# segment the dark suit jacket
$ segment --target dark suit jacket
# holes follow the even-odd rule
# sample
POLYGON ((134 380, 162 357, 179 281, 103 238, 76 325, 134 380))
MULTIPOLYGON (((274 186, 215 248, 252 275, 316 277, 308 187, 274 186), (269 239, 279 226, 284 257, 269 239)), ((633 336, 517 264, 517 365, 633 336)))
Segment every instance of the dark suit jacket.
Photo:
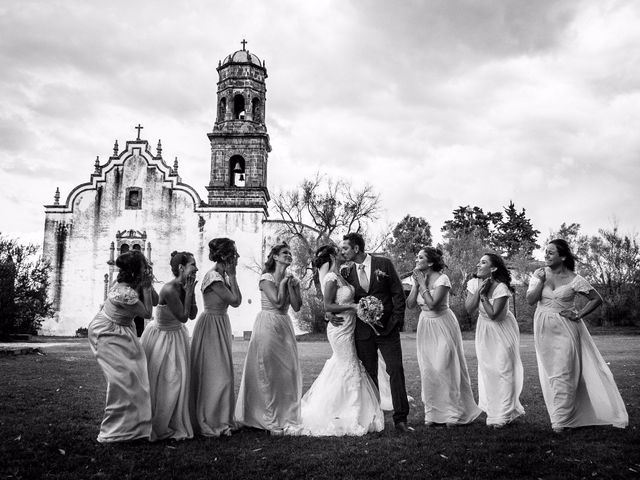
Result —
MULTIPOLYGON (((355 287, 355 300, 356 304, 361 298, 371 295, 378 298, 383 303, 384 311, 381 321, 383 326, 380 336, 388 335, 401 329, 404 324, 404 318, 406 303, 401 281, 390 259, 371 255, 371 271, 369 281, 369 291, 367 292, 361 287, 358 280, 357 269, 355 263, 349 270, 346 277, 347 281, 355 287)), ((356 322, 355 335, 356 339, 366 339, 375 334, 372 328, 359 319, 356 322)))

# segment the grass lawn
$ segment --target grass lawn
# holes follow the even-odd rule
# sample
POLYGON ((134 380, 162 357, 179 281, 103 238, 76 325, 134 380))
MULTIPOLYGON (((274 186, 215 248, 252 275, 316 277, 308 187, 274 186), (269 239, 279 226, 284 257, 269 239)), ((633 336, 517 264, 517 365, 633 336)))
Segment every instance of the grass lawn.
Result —
MULTIPOLYGON (((242 431, 228 438, 172 442, 101 445, 95 441, 103 412, 105 381, 85 339, 66 340, 70 345, 43 349, 46 355, 0 356, 0 478, 75 478, 79 479, 184 478, 463 478, 640 478, 640 432, 636 423, 640 413, 640 336, 610 335, 593 337, 610 366, 629 411, 630 426, 623 430, 607 427, 582 428, 560 435, 552 433, 539 385, 532 335, 522 335, 521 349, 525 372, 525 384, 521 399, 527 414, 506 429, 494 430, 485 427, 483 417, 471 425, 452 429, 424 427, 420 397, 420 385, 414 334, 406 334, 403 339, 404 358, 408 393, 419 401, 411 409, 409 423, 416 431, 405 435, 395 434, 389 412, 386 431, 357 438, 271 437, 260 431, 242 431)), ((306 391, 330 354, 328 342, 306 341, 299 344, 306 391)), ((465 340, 465 350, 475 393, 477 372, 473 340, 465 340)), ((248 342, 234 341, 237 388, 248 342)))

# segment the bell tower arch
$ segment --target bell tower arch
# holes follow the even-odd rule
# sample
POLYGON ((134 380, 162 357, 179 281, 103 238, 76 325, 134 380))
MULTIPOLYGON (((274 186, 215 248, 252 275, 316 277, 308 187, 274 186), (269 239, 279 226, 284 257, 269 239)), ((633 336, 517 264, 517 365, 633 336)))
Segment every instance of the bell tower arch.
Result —
POLYGON ((212 132, 208 134, 211 146, 211 164, 210 181, 208 187, 208 204, 215 207, 252 208, 261 207, 267 214, 267 204, 270 198, 267 186, 267 172, 268 154, 271 148, 265 121, 266 87, 267 70, 264 62, 245 48, 247 42, 243 40, 241 49, 226 57, 217 67, 218 74, 216 119, 212 132))

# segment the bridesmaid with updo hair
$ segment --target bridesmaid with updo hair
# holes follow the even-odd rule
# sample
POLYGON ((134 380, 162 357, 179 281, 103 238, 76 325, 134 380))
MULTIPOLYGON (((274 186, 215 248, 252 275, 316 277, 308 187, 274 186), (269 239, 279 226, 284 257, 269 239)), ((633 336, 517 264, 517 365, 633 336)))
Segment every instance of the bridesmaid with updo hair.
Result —
POLYGON ((424 404, 426 425, 445 424, 449 427, 471 423, 481 412, 474 399, 470 383, 470 379, 464 353, 461 332, 457 318, 449 306, 449 294, 451 283, 447 275, 442 272, 445 267, 442 250, 431 247, 425 247, 418 252, 413 277, 413 287, 407 299, 407 306, 413 309, 417 306, 421 309, 416 337, 417 354, 422 383, 422 399, 424 404))
POLYGON ((234 377, 232 351, 232 331, 227 311, 229 306, 237 307, 243 302, 236 276, 236 269, 239 256, 234 241, 228 238, 214 238, 209 243, 209 259, 215 264, 204 276, 201 287, 203 298, 204 310, 198 319, 193 334, 191 349, 192 365, 191 404, 192 421, 197 434, 209 437, 229 436, 235 427, 234 418, 234 377))
POLYGON ((120 255, 115 262, 119 270, 116 283, 112 286, 101 310, 91 322, 88 328, 88 339, 92 350, 104 374, 107 383, 105 411, 97 441, 101 443, 121 442, 149 438, 151 430, 151 409, 146 357, 136 333, 133 321, 135 316, 150 318, 152 311, 152 275, 151 270, 143 254, 134 250, 120 255))
POLYGON ((194 319, 197 314, 197 309, 194 292, 196 283, 195 277, 198 270, 192 253, 174 251, 171 255, 170 265, 174 278, 163 286, 159 294, 159 300, 156 309, 156 319, 149 324, 142 334, 141 341, 147 359, 152 408, 152 430, 150 439, 154 441, 168 439, 180 440, 194 437, 189 411, 189 390, 190 376, 189 343, 188 332, 184 324, 190 319, 194 319))

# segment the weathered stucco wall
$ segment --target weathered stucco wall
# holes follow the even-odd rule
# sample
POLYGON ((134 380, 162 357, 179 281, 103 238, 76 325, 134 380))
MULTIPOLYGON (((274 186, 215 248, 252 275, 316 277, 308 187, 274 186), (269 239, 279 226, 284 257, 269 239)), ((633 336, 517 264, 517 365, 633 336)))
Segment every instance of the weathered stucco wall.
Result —
MULTIPOLYGON (((199 195, 188 186, 178 182, 178 178, 160 158, 153 157, 147 150, 146 142, 128 142, 126 151, 110 159, 100 175, 92 175, 92 183, 79 186, 69 196, 67 205, 47 206, 45 225, 44 254, 51 262, 53 269, 50 294, 59 310, 54 318, 45 321, 41 330, 43 334, 60 335, 73 335, 78 328, 87 326, 103 302, 105 287, 104 274, 114 281, 117 274, 117 267, 109 264, 112 242, 116 243, 114 258, 118 255, 116 236, 119 232, 130 230, 147 234, 143 243, 146 256, 153 262, 154 273, 159 282, 156 286, 157 290, 172 277, 169 265, 170 255, 173 250, 191 251, 195 255, 201 275, 213 265, 208 259, 208 243, 211 238, 225 236, 235 240, 241 256, 238 271, 238 279, 245 298, 240 308, 229 311, 235 335, 251 328, 256 314, 260 307, 257 266, 262 260, 262 221, 265 214, 260 210, 224 211, 201 205, 199 195), (125 209, 127 189, 135 186, 141 190, 141 209, 125 209)), ((198 306, 202 311, 202 299, 199 291, 197 297, 198 306)), ((187 325, 192 330, 194 321, 187 325)))

